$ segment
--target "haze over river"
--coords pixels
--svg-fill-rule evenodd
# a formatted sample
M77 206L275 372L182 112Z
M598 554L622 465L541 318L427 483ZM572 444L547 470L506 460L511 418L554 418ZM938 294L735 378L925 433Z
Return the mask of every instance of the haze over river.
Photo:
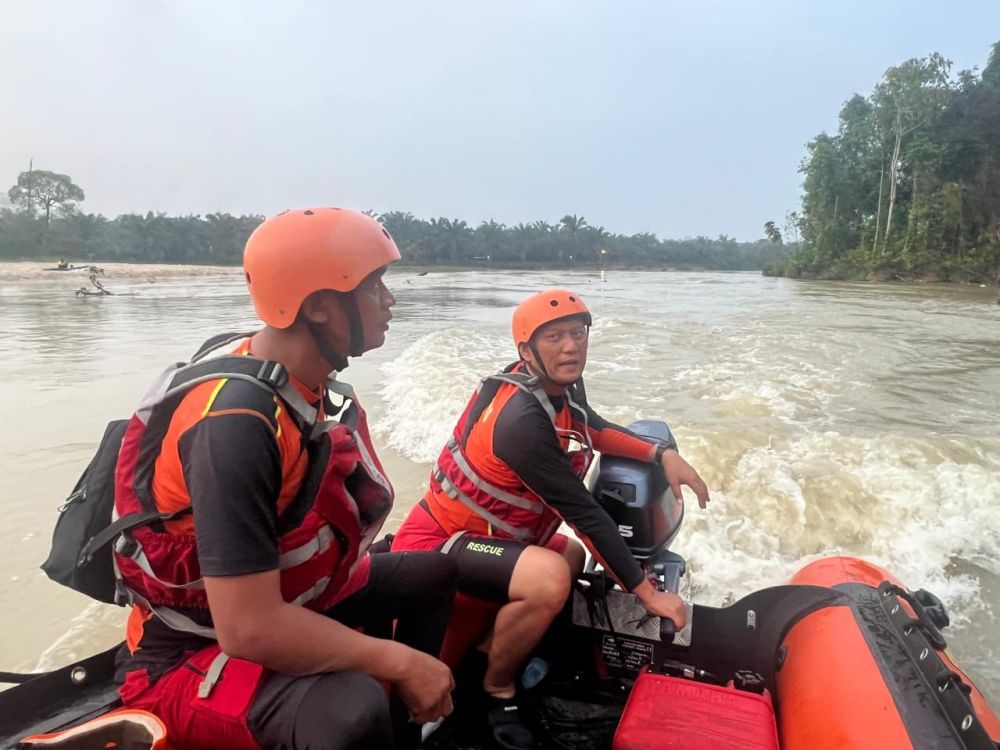
M995 289L804 282L745 274L611 272L607 283L588 273L477 272L416 274L402 270L387 277L398 301L386 346L356 361L344 374L371 414L376 442L398 494L390 531L420 496L432 462L478 379L513 359L508 323L515 303L537 288L563 284L579 291L596 314L586 375L589 398L598 412L624 425L637 418L662 417L672 425L683 453L708 482L714 500L701 512L690 494L685 524L673 548L690 561L686 594L705 604L721 604L765 585L781 583L806 561L832 551L862 556L891 570L911 588L928 588L947 602L954 626L945 632L957 659L1000 706L1000 630L994 620L1000 597L1000 317ZM107 276L107 288L137 295L78 299L72 292L81 278L0 279L0 360L0 493L7 516L0 526L0 670L52 668L115 643L123 634L123 610L94 603L51 582L37 569L47 552L56 512L95 449L107 421L130 414L155 374L169 362L187 358L211 333L254 328L254 314L238 269L221 270L216 274L185 278Z

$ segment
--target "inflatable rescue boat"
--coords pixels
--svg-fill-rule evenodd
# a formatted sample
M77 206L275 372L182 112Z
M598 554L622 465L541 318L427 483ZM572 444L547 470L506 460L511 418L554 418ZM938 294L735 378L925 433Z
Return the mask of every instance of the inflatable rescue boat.
M597 750L996 750L1000 745L1000 720L981 692L949 656L944 634L950 620L941 602L927 591L909 589L889 572L857 558L830 557L806 564L787 584L759 590L722 609L692 604L688 625L676 632L672 623L648 617L632 595L617 588L592 560L577 581L568 604L521 674L522 700L545 748ZM120 711L113 679L116 648L41 676L0 674L0 680L19 683L0 693L0 747L121 748L172 748L161 723L149 713ZM675 591L687 565L668 546L680 528L684 510L670 494L660 471L626 459L604 458L591 486L595 498L627 533L622 537L656 584ZM442 654L456 673L455 712L439 727L425 727L425 748L489 748L479 697L484 657L471 647L489 628L493 612L486 604L458 597ZM666 424L640 421L630 428L653 437L662 437Z

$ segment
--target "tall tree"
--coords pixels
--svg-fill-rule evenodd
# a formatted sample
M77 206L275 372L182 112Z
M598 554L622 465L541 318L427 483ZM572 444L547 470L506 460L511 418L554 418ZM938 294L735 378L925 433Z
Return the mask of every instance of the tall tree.
M1000 88L1000 41L993 44L988 62L981 75L981 80L984 85L989 87Z
M951 62L938 53L933 53L925 58L908 60L901 65L890 68L881 83L877 86L872 98L877 117L882 124L881 130L891 135L893 145L889 163L889 200L886 215L885 230L882 237L884 255L889 243L900 182L903 177L904 161L903 149L904 139L919 130L927 128L943 112L952 91L952 86L949 77Z
M789 222L788 229L801 228L803 240L785 266L789 273L836 277L873 275L884 279L915 274L930 278L991 279L1000 274L1000 45L996 43L983 74L964 70L951 77L951 63L937 52L888 69L869 97L853 96L842 106L837 134L822 133L808 143L808 153L799 170L804 174L801 218Z
M768 241L778 245L782 244L782 236L774 221L769 221L765 223L764 228L765 235Z
M84 200L85 196L83 190L73 182L69 176L44 170L30 170L20 173L16 184L7 192L10 201L27 213L33 213L37 207L44 213L46 227L49 226L52 209L57 209L64 214L73 213L77 203Z

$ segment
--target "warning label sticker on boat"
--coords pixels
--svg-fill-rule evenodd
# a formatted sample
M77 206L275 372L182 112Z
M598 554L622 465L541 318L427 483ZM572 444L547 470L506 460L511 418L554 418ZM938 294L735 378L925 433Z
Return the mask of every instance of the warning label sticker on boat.
M633 640L628 638L605 635L602 639L602 658L605 664L610 667L622 668L637 671L642 667L651 663L653 658L653 644L648 642Z

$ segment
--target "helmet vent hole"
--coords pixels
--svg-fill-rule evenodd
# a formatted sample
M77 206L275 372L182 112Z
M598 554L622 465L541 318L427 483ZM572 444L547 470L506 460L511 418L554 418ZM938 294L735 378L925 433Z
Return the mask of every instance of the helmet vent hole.
M383 227L382 232L386 238L390 240L392 239L390 235L387 230Z
M569 296L569 301L574 302L576 302L576 297L574 296Z
M552 299L554 300L550 300L550 306L555 307L557 307L559 304L558 300Z
M304 215L310 216L315 214L314 213L312 210L308 210L308 209L304 211Z
M245 272L246 282L248 286L251 284L251 278L249 272Z

